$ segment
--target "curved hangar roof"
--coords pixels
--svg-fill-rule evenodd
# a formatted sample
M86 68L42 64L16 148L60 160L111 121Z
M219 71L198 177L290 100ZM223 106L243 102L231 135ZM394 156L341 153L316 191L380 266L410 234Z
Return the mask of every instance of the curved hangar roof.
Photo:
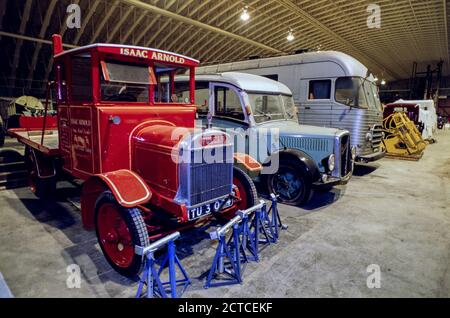
M380 28L368 23L372 10L371 1L361 0L344 1L288 0L153 0L1 0L0 7L0 58L3 62L0 73L0 96L43 95L46 83L51 76L52 64L50 42L52 34L61 34L66 49L99 42L117 43L156 48L185 55L200 60L203 65L245 60L252 56L266 57L291 54L300 49L309 49L315 51L331 50L340 51L354 57L365 65L378 77L388 80L410 78L413 61L419 63L419 71L425 70L428 64L435 65L439 60L444 60L444 75L448 75L449 51L448 17L450 13L450 1L440 0L379 0ZM68 4L80 5L80 24L73 27L66 24ZM249 21L240 19L244 6L248 6ZM286 37L291 28L293 36L289 42Z

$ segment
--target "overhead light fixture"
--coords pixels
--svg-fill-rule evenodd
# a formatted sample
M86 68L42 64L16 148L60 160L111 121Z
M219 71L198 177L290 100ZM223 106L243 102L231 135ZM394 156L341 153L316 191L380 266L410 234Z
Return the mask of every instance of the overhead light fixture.
M294 37L293 33L291 29L288 33L287 38L288 41L291 42L295 39L295 35Z
M381 85L385 86L383 85L386 85L386 81L383 79L382 78Z
M244 7L243 11L240 17L241 20L244 21L248 21L250 18L250 16L248 12L248 7L246 7L248 6Z

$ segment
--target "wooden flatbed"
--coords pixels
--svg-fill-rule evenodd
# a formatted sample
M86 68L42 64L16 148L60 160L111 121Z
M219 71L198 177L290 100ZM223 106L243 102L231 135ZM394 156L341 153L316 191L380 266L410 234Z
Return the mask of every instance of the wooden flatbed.
M56 156L60 154L59 147L58 130L56 129L46 130L44 136L43 143L41 143L42 137L42 130L29 130L22 128L8 130L8 133L13 137L17 138L18 141L33 148L47 156Z

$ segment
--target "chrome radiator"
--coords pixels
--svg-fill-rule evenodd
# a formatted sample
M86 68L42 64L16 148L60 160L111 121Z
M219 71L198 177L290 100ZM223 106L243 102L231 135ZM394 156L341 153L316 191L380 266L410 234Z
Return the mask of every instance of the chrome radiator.
M193 207L217 200L226 197L232 192L233 180L233 146L230 136L222 132L214 130L208 130L204 132L195 134L191 137L184 139L180 146L180 156L182 159L179 165L179 188L175 200L178 204L186 204L187 207ZM210 139L212 136L221 136L225 137L225 141L218 144L210 144L205 146L202 142L205 138Z
M350 133L344 133L336 136L335 143L334 152L336 160L336 165L333 171L332 175L335 177L342 178L348 175L352 171L353 167L352 163L351 142Z

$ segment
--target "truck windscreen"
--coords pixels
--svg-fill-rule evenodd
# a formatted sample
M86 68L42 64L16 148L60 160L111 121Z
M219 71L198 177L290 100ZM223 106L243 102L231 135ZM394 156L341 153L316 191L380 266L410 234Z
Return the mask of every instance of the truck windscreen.
M285 119L285 113L283 107L283 103L281 95L256 94L250 93L248 95L254 118L257 123L261 123L270 120L274 120Z
M368 108L369 106L365 91L364 90L364 79L357 77L341 77L336 80L335 87L335 98L336 102L352 107L364 108Z
M148 102L149 98L149 85L156 83L155 77L151 68L145 65L139 65L113 61L101 61L101 86L102 100L105 101L132 102Z

